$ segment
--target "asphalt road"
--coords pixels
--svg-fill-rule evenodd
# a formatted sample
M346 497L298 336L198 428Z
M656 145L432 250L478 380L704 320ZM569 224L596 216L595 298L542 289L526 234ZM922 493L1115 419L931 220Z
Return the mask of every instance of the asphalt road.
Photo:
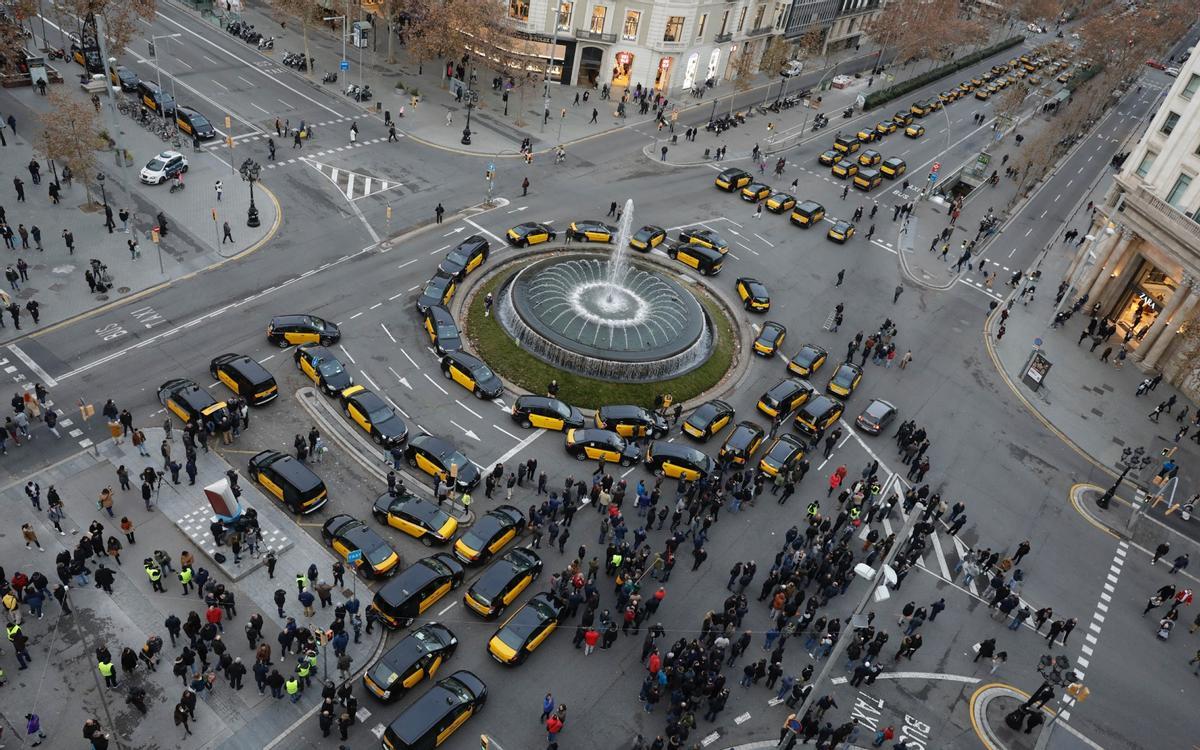
M1117 546L1077 516L1065 499L1072 482L1099 480L1089 465L1028 417L995 374L979 336L991 297L967 283L941 293L910 287L892 304L900 272L893 252L864 238L867 219L859 223L860 235L844 246L827 241L824 226L803 232L768 212L755 221L749 204L713 188L710 168L668 169L640 157L643 137L621 130L575 146L566 165L533 167L529 197L520 197L521 168L502 168L497 188L507 205L421 229L384 248L375 239L430 220L439 201L450 217L483 198L482 160L401 144L372 143L311 158L330 167L399 182L403 187L349 200L330 174L298 159L264 173L286 212L282 230L266 248L235 264L183 281L130 303L21 341L10 374L50 383L58 405L115 400L142 421L162 422L154 390L170 377L189 376L208 386L207 359L233 350L258 358L279 377L284 397L261 412L235 451L287 446L311 421L290 395L303 384L286 353L268 346L262 330L274 314L306 311L340 323L344 337L339 347L358 381L391 397L411 426L452 439L479 465L534 455L555 484L583 469L560 449L558 434L524 432L507 418L503 404L479 401L441 378L412 309L416 294L447 248L471 232L489 235L498 258L514 253L497 239L518 220L552 221L558 229L577 218L602 218L610 200L634 199L636 222L678 227L704 223L731 241L731 259L709 287L730 300L738 275L766 280L774 303L769 316L741 316L746 337L765 319L781 321L790 331L779 358L754 361L728 396L742 418L754 418L757 397L785 375L785 359L807 340L829 349L832 361L812 381L821 387L854 331L874 331L886 316L899 326L898 346L916 357L906 372L867 364L863 383L847 405L847 423L875 396L899 405L901 419L917 419L933 436L931 484L949 501L964 499L970 521L960 536L962 543L1011 550L1022 538L1032 540L1024 598L1087 623ZM474 669L493 689L488 709L445 745L453 750L474 747L485 730L505 749L540 747L539 706L545 691L572 707L563 747L612 749L635 731L657 732L663 721L637 708L639 637L622 638L616 649L584 658L570 649L569 629L554 636L522 667L504 670L487 656L484 645L495 624L480 623L449 598L434 613L458 632L463 643L450 667ZM1186 677L1131 609L1158 580L1140 563L1129 567L1116 590L1119 603L1094 651L1090 702L1074 712L1069 724L1107 746L1185 747L1190 736L1186 722L1152 721L1153 711L1183 711L1190 697L1177 687ZM969 646L995 629L969 592L940 581L960 550L945 534L925 562L930 574L913 575L895 599L946 597L950 607L911 667L919 676L878 683L872 693L887 703L887 722L901 724L907 716L925 725L928 747L975 747L964 705L972 683L939 679L938 675L975 675ZM319 122L351 115L352 106L320 94L288 70L271 70L250 47L218 30L197 30L184 13L167 8L151 33L184 33L192 42L178 45L178 86L233 113L246 131L267 130L276 115ZM798 496L786 507L765 500L740 515L725 512L715 531L708 562L695 574L681 559L660 615L670 640L695 631L705 611L718 607L725 594L717 585L736 560L757 559L763 577L769 558L810 498L824 501L824 480L839 463L856 472L876 455L889 475L900 466L890 441L848 431L848 438L826 465L817 459ZM924 139L889 136L880 149L885 156L902 155L918 177L933 159L953 163L976 151L990 131L968 132L970 115L991 106L967 98L928 118ZM879 200L883 227L898 186L840 199L842 183L805 172L846 120L791 153L784 185L801 175L799 196L824 203L832 220ZM1108 163L1104 146L1076 151L1081 169L1046 215L1014 221L1012 232L1030 228L1010 261L1018 268L1060 229L1077 192ZM787 712L767 705L768 692L733 687L734 698L713 728L722 744L772 736ZM379 486L335 448L321 469L334 501L304 523L319 525L330 512L365 514ZM1031 667L1044 649L1031 633L1004 633L1011 659L1003 680L1029 691L1038 681ZM3 466L10 481L103 436L103 425L74 425L80 434ZM597 518L584 509L568 546L595 549ZM306 154L344 147L344 125L325 126ZM836 335L821 328L836 303L846 303L846 322ZM265 139L248 137L234 149L265 161ZM314 719L287 739L296 746L316 745ZM408 560L425 554L419 545L386 531ZM1138 121L1128 116L1111 118L1110 145ZM766 609L756 603L745 624L757 632L766 627ZM360 144L384 136L380 123L363 120ZM784 663L795 674L809 660L797 644ZM372 727L400 710L372 706ZM854 690L840 685L839 702L848 714ZM570 559L547 551L547 573ZM902 602L893 600L878 607L884 621ZM1130 673L1146 674L1134 694L1127 689ZM368 747L374 740L361 732L351 746ZM639 467L628 474L630 482L649 475ZM833 286L840 269L847 269L843 287ZM660 547L665 532L653 532L650 543ZM1135 98L1125 112L1150 105ZM478 510L493 505L477 493Z

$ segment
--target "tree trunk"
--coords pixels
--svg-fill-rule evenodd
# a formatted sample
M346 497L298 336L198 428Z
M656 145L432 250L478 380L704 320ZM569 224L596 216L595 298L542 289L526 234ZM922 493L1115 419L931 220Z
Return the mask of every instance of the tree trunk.
M395 64L394 45L395 29L392 27L395 19L395 14L393 6L394 2L386 2L384 5L384 10L386 14L385 25L388 34L387 53L387 62L390 64Z
M306 63L311 63L311 57L309 49L308 33L308 20L301 15L302 33L303 37L304 53L306 57ZM306 64L305 73L306 77L311 77L312 71L312 64Z

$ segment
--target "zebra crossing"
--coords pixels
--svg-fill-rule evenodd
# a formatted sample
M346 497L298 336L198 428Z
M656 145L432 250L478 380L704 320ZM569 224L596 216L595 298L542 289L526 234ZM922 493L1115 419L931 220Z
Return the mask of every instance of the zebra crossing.
M346 169L303 157L302 161L320 173L329 180L346 199L352 202L380 193L402 187L401 182Z

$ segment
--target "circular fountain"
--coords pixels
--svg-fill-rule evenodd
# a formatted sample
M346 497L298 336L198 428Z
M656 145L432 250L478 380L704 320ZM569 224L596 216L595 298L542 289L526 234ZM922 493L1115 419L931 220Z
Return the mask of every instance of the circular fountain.
M627 382L653 381L680 375L706 362L713 349L714 331L704 308L695 296L665 272L647 263L631 262L626 254L632 221L632 201L626 202L611 255L585 252L552 255L522 267L501 285L496 305L498 320L525 350L549 364L590 377Z

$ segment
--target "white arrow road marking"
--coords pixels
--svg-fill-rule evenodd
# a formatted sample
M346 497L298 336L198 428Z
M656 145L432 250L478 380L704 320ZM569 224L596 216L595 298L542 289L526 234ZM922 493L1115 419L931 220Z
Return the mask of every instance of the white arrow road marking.
M472 431L465 428L458 424L452 420L449 422L456 427L464 432L465 436L476 440L477 441L481 441L478 435Z

